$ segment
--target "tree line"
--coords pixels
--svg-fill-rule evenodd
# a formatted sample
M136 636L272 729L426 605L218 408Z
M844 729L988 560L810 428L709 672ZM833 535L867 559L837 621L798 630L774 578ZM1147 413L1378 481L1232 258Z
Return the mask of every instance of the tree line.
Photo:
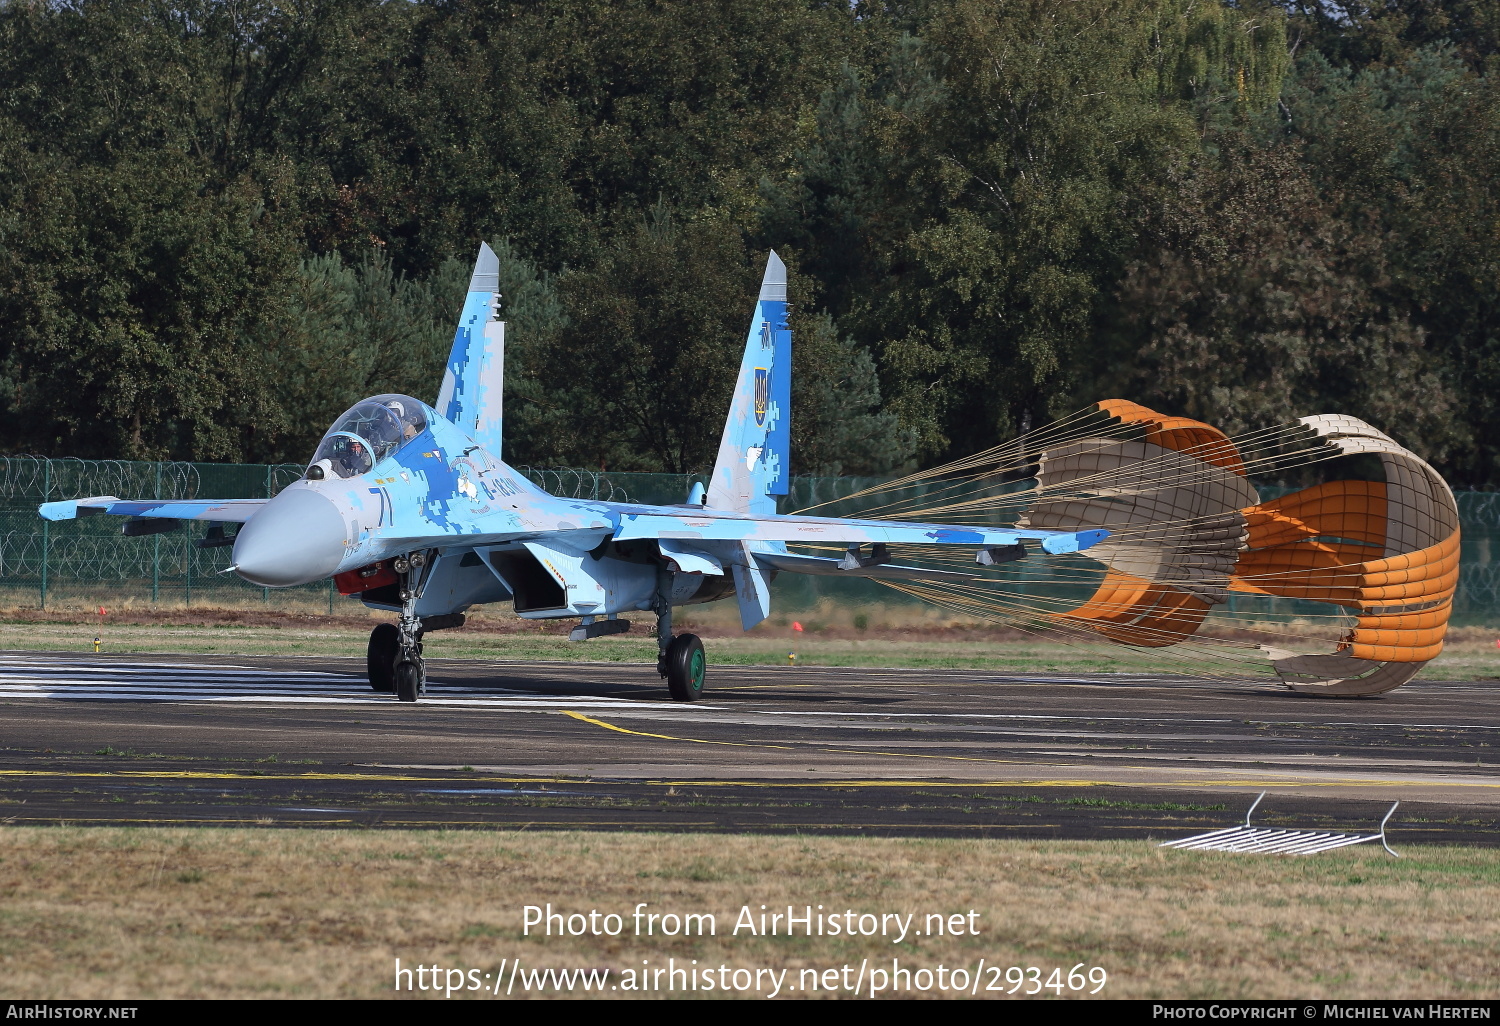
M711 465L765 252L774 247L789 264L795 343L793 470L879 474L985 449L1101 397L1121 396L1241 432L1314 412L1349 412L1389 431L1466 488L1500 485L1500 4L1493 0L1078 0L291 0L0 0L0 450L55 455L274 462L302 460L338 411L364 395L393 390L433 399L473 255L481 238L499 252L508 333L506 455L512 462L682 472Z

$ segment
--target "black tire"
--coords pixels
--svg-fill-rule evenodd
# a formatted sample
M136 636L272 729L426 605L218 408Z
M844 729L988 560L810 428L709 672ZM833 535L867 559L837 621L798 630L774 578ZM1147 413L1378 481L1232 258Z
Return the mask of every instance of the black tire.
M411 659L397 661L394 668L394 689L399 702L416 702L420 690L422 671L421 662Z
M394 664L399 651L399 632L395 624L381 623L371 633L367 650L367 675L371 688L377 692L390 693L394 688Z
M703 644L697 636L692 634L682 634L673 639L666 652L665 661L666 676L670 694L674 700L684 702L696 701L703 694L706 665L706 658Z

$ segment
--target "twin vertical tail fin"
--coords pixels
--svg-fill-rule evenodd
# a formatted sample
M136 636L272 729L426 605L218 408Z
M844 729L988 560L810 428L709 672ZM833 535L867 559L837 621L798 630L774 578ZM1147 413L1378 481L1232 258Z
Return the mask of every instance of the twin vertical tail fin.
M774 252L770 252L730 408L706 498L708 507L758 514L775 514L777 497L789 493L790 434L791 334L787 324L787 282L785 265Z
M438 413L461 428L492 456L501 458L503 420L504 322L496 319L500 298L498 257L487 244L481 244L435 408Z

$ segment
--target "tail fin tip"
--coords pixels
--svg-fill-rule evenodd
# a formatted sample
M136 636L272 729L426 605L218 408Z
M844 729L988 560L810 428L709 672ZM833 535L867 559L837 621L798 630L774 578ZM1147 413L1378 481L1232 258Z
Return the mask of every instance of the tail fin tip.
M471 277L468 292L498 292L499 264L498 256L486 242L481 242L480 248Z
M785 265L773 249L769 254L760 292L759 299L765 301L786 302L788 297L787 292L787 274Z

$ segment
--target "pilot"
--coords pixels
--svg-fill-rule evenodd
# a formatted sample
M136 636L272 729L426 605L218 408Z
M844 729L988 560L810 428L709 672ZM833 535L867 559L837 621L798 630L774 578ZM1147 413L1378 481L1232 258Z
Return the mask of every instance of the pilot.
M343 471L339 476L344 477L354 476L364 472L371 467L371 459L365 446L361 441L354 439L349 439L337 458Z
M402 428L403 442L409 441L417 435L419 431L415 415L408 415L402 402L392 400L387 406L395 415Z

